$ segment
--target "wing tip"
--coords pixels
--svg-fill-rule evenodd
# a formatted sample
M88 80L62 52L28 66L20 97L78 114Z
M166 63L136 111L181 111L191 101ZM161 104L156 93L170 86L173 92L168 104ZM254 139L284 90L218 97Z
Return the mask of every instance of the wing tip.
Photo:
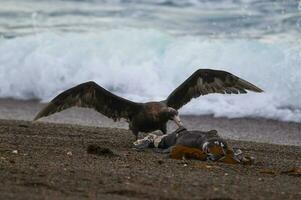
M255 92L261 93L265 92L265 91L259 88L257 89L260 89Z
M34 117L32 121L36 121L41 118L41 117L37 115L37 116Z
M53 113L51 112L55 107L53 103L51 102L50 102L34 117L33 121L37 121L39 119L43 117L45 117Z
M44 109L38 113L34 118L32 121L36 121L44 116L43 113Z
M257 93L261 93L265 91L263 90L262 89L258 87L253 85L252 88L251 86L249 90Z
M260 88L252 84L247 81L243 80L244 79L239 78L239 85L240 83L242 87L243 85L244 89L254 92L259 93L261 93L265 91Z
M252 87L247 88L247 90L258 93L261 93L265 91L260 88L253 85Z

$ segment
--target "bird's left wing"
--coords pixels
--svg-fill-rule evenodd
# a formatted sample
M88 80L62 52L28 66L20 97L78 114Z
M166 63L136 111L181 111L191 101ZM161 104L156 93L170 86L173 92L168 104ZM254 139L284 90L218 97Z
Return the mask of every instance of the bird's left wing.
M133 102L118 96L106 90L94 82L90 81L90 82L83 83L67 90L61 93L45 106L45 108L40 111L34 119L36 120L42 117L48 116L55 113L74 106L81 107L85 107L92 108L110 118L116 120L121 118L130 119L132 115L139 111L142 106L140 103Z
M197 98L201 95L205 95L211 93L234 94L245 93L249 90L255 92L262 92L264 91L252 84L230 73L225 71L206 69L200 69L195 72L187 79L177 88L171 93L165 101L167 105L176 109L180 108L187 103L193 98Z

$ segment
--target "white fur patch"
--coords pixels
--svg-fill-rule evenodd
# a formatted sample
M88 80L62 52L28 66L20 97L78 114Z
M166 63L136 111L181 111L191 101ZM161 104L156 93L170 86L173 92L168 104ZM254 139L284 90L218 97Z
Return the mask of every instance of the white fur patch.
M162 139L168 135L159 135L161 136L156 136L154 139L154 147L158 148L158 146Z

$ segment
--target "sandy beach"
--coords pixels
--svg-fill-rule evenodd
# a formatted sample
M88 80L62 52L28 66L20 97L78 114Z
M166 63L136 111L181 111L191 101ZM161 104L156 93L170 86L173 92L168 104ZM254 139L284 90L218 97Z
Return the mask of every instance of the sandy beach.
M38 122L32 123L29 119L42 105L32 102L25 102L2 100L1 113L3 118L19 116L19 120L6 119L0 120L0 178L1 182L0 193L0 199L301 199L300 187L301 183L301 176L281 173L290 169L301 166L301 147L292 145L280 145L258 142L233 140L232 134L240 132L244 138L250 133L259 134L258 130L264 132L271 138L274 130L279 131L274 137L285 131L291 136L298 135L300 128L299 124L257 119L233 119L213 118L209 116L198 118L191 116L184 117L185 122L191 127L197 129L193 124L199 124L202 129L216 128L225 136L229 138L228 142L233 146L239 148L247 155L254 156L256 160L255 164L251 166L235 165L212 162L203 162L195 160L184 161L171 159L150 149L139 153L132 148L133 136L125 127L125 122L114 124L107 119L96 127L91 124L85 124L83 119L94 122L99 116L93 112L74 111L65 113L65 117L58 115ZM106 155L87 154L87 147L92 144L110 149L113 153ZM74 116L80 125L76 125L76 121L68 121L72 116L72 112L81 113L81 117ZM110 125L114 128L102 128L103 124ZM11 116L5 115L4 110L11 111ZM60 124L56 122L61 119ZM63 124L69 122L74 124ZM300 140L300 136L296 140Z
M249 0L116 0L11 0L1 1L0 15L0 200L79 200L83 199L118 200L128 199L197 200L288 200L301 200L301 45L300 41L301 23L301 1ZM60 94L56 101L64 109L68 105L93 106L110 117L135 117L133 112L145 110L138 105L121 99L125 99L138 103L153 101L164 101L169 106L178 110L181 121L187 130L208 131L214 129L231 147L240 149L246 157L239 160L245 164L226 164L232 160L229 152L241 152L228 149L224 162L202 161L202 155L205 161L207 154L221 152L221 149L203 145L204 151L188 149L191 154L198 156L199 160L189 160L176 153L188 147L178 146L171 154L176 160L151 148L139 151L133 148L134 136L128 129L128 123L123 119L117 123L92 109L75 107L32 121L45 104ZM140 119L146 118L143 128L150 128L153 124L165 129L155 121L174 117L181 124L173 109L162 109L159 117L139 113L137 123L141 127ZM167 134L178 129L172 120L167 125ZM153 104L146 113L158 113L157 105ZM145 137L147 133L140 133L140 138ZM215 143L225 148L225 143Z

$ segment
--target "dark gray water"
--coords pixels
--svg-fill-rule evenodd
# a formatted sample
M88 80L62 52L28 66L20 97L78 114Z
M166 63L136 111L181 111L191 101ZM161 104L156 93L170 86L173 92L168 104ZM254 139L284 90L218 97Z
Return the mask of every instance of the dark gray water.
M109 29L122 27L147 28L152 28L166 31L173 34L186 35L204 35L212 37L243 37L258 38L269 35L282 34L301 31L301 15L298 0L270 0L266 1L254 0L143 0L66 0L11 0L1 2L0 13L0 34L5 37L12 37L40 32L50 31L71 32L98 32Z

